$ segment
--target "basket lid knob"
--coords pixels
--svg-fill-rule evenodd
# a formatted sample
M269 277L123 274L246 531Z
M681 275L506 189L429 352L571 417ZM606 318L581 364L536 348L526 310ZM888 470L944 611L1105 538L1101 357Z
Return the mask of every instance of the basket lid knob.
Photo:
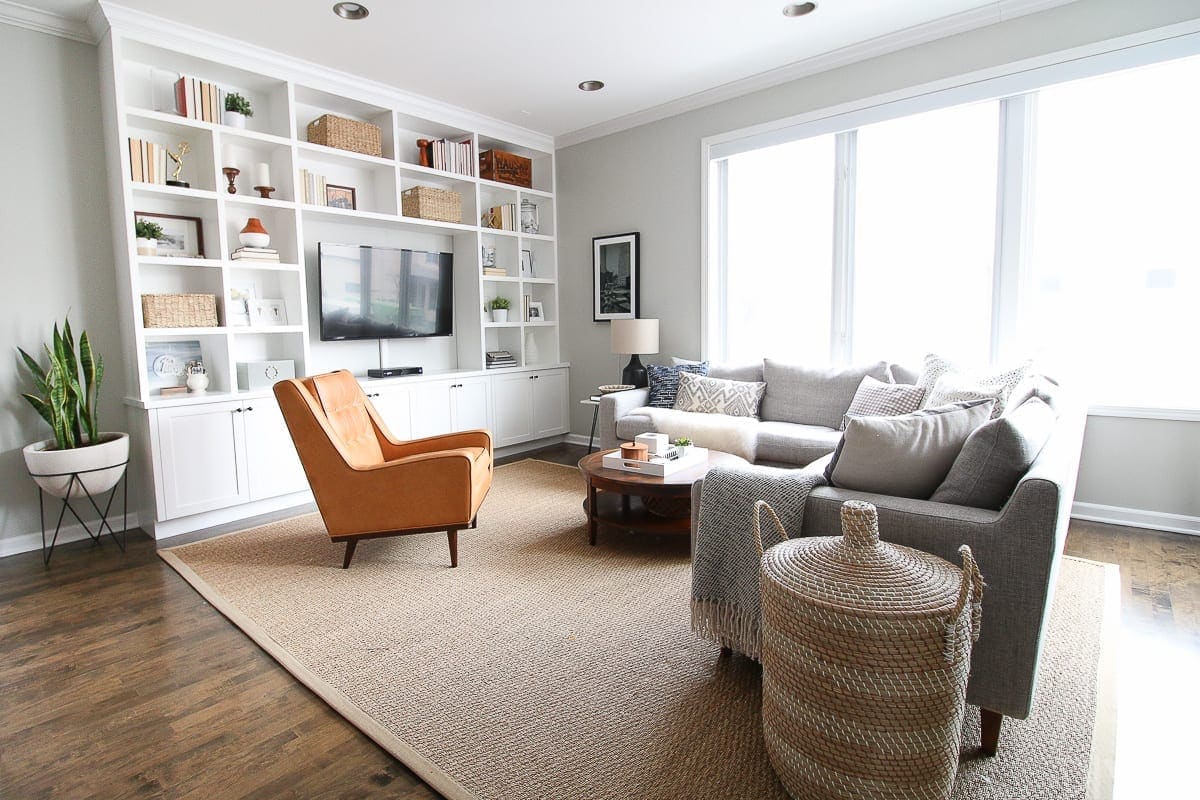
M840 513L843 537L847 547L855 549L875 549L879 543L879 530L877 510L873 504L865 501L851 500L843 503Z

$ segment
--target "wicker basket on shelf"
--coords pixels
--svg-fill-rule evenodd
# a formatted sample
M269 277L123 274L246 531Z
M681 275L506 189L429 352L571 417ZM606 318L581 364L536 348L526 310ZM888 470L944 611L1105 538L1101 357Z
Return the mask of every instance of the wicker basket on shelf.
M307 125L307 138L309 142L377 157L382 156L381 131L380 127L371 123L339 117L331 114L325 114Z
M167 328L218 327L216 296L212 294L142 294L143 324L145 328Z
M422 185L413 187L402 192L402 212L403 216L430 220L457 223L462 221L462 200L460 192L429 186Z

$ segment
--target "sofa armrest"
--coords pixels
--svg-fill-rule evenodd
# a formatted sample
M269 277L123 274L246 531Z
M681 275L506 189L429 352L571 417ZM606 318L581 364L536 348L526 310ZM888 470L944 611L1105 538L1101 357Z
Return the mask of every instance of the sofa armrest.
M618 446L620 440L616 433L616 424L618 420L635 409L646 406L649 400L649 388L640 388L619 392L615 392L600 396L600 436L599 440L601 449L610 449Z

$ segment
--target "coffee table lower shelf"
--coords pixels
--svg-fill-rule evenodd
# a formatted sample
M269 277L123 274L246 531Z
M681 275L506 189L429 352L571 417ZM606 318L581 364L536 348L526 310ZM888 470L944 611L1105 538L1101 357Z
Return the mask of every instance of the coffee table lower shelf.
M652 513L645 506L641 497L598 491L596 495L596 513L592 516L588 499L583 500L583 508L589 515L589 521L593 520L597 524L620 530L646 534L673 534L688 533L690 528L690 514L676 517L667 517ZM590 544L595 544L595 529L590 532Z

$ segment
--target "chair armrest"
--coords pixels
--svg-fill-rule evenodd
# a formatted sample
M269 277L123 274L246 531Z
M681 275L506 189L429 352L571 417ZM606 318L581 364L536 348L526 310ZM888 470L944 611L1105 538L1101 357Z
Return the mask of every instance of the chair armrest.
M620 418L625 416L635 409L646 406L649 400L649 388L639 388L620 392L609 393L601 396L599 412L600 418L600 448L605 449L610 449L617 446L619 439L616 433L616 423Z
M452 433L402 441L393 439L389 436L380 436L380 442L386 462L391 462L417 454L471 447L480 447L491 455L493 451L492 437L489 431L480 429Z

